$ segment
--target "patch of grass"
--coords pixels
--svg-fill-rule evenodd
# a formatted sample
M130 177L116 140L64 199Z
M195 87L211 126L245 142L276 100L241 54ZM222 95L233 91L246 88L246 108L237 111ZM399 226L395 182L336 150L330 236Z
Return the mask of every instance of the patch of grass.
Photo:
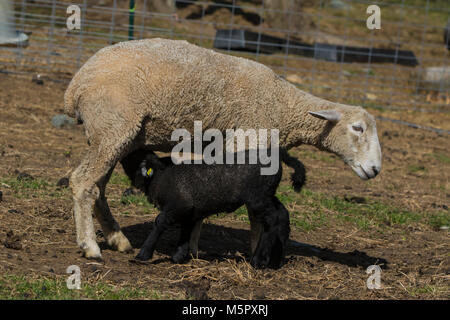
M248 215L248 214L247 210L245 206L242 206L234 212L236 215L240 216L244 215Z
M299 194L294 191L291 185L280 185L277 191L276 196L280 202L284 204L284 205L296 202L297 199Z
M65 150L63 153L64 156L68 158L71 156L72 152L72 151L70 148L69 150Z
M12 192L11 193L14 198L23 199L28 199L33 197L37 197L48 196L52 198L56 196L57 191L53 188L54 185L44 180L39 178L29 179L25 179L19 180L14 177L0 179L0 184L4 184L8 186Z
M300 158L305 157L312 159L321 161L327 163L334 163L337 159L331 155L323 154L322 154L318 152L305 151L301 151L300 154Z
M450 157L446 156L448 155L437 153L433 153L432 155L439 161L446 164L450 164Z
M122 196L121 199L121 203L124 205L133 205L142 206L148 208L153 208L153 205L149 203L145 195L143 194L137 194L135 195Z
M127 176L122 174L119 174L115 172L113 172L110 179L109 183L115 185L126 187L130 185L131 182Z
M422 220L422 215L418 213L399 209L383 203L369 201L366 203L360 204L347 201L338 197L329 197L318 194L316 197L323 208L339 213L336 218L344 221L353 222L363 229L367 229L372 226L376 226L379 227L385 225L390 226L418 221Z
M307 232L313 231L322 226L326 225L328 221L326 216L319 209L311 213L305 213L299 214L295 213L291 214L290 221L291 225L295 226Z
M15 178L6 178L0 180L1 183L4 183L11 187L15 192L19 192L23 190L45 190L51 184L46 181L42 179L37 178L33 179L26 179L18 180Z
M442 211L438 211L438 212L431 214L427 217L427 223L432 226L436 228L438 228L442 226L450 226L450 214L447 210L447 212Z
M366 199L366 203L358 203L350 202L340 197L333 197L304 188L300 194L294 192L291 186L283 186L282 192L284 199L289 199L283 204L293 203L306 209L302 213L294 212L290 212L292 225L299 227L306 231L310 231L328 223L331 217L343 222L355 224L361 229L377 228L381 231L387 227L418 222L432 226L437 227L450 224L450 215L446 212L441 211L435 212L415 212L398 208L389 204Z
M72 196L70 189L66 188L64 189L60 189L52 190L52 189L45 191L47 192L43 193L49 197L57 199L66 198L71 198Z
M71 192L69 188L57 188L55 184L39 178L18 180L12 177L10 178L0 178L0 184L2 183L6 184L10 188L12 196L19 199L28 199L37 197L42 198L46 198L46 197L54 199L71 198Z
M208 216L205 220L204 218L205 223L207 221L212 221L218 219L224 218L229 216L229 213L222 212L222 213L215 214ZM246 221L244 220L246 219L242 219L246 216L242 216L238 217L238 219Z
M166 299L171 297L163 296L160 292L149 289L139 289L128 287L117 287L103 283L90 284L86 283L82 283L80 290L74 290L68 289L65 280L44 278L34 279L28 279L24 276L20 275L0 275L0 299L19 300L29 299L32 300L62 300L85 299L113 300L132 299Z
M414 297L417 297L429 294L431 295L435 295L447 292L449 292L450 288L448 287L441 287L426 285L428 286L420 287L416 287L407 289L410 295Z
M409 165L408 167L408 171L412 173L422 172L426 171L426 168L424 166L418 165Z
M286 193L282 193L280 192L276 194L276 196L280 202L284 204L285 205L294 201L295 201L293 197L290 194Z
M430 186L432 190L438 190L445 191L446 189L445 185L442 181L440 184L437 182L436 183L432 183Z
M239 208L234 212L239 220L248 223L250 223L249 216L248 218L248 213L245 205Z

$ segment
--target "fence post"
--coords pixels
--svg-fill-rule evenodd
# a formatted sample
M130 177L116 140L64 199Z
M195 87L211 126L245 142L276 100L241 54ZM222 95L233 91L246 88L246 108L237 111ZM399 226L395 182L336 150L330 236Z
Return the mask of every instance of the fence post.
M134 18L135 6L135 2L134 0L130 0L129 9L129 29L128 38L129 40L133 40L134 36Z
M13 3L8 0L0 1L0 45L11 46L28 46L28 38L23 32L16 31L15 26L15 20L14 16Z

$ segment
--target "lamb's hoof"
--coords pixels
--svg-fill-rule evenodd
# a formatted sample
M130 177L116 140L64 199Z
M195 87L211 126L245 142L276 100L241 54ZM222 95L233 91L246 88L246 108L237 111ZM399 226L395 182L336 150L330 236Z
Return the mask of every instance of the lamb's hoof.
M283 265L284 259L284 254L277 253L272 255L269 262L268 267L272 269L278 269Z
M88 259L94 260L102 262L103 260L101 253L101 251L97 243L95 242L91 242L88 244L84 241L80 246L83 252L83 256L87 258Z
M172 255L171 260L175 263L179 264L189 259L189 248L187 244L186 245L182 245L177 248L176 252Z
M189 259L189 255L184 253L178 252L173 255L172 255L171 259L173 263L180 264L188 260Z
M198 249L197 251L191 251L190 254L190 258L197 259L198 259L199 255Z
M135 258L135 260L144 261L145 261L149 260L152 256L152 254L150 254L145 250L140 249L142 250L139 253Z
M269 260L267 257L263 258L257 256L253 256L251 259L250 264L256 269L263 269L268 267L269 265Z
M112 233L108 236L107 241L108 245L115 250L119 251L120 252L129 253L133 251L133 248L131 244L121 231L117 231L117 232Z

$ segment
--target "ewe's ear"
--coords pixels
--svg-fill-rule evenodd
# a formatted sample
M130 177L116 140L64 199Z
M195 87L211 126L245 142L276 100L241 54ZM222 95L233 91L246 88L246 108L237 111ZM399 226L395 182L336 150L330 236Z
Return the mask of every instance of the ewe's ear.
M308 111L309 114L315 117L323 120L327 120L333 122L338 122L341 118L341 114L336 110L323 110L321 111Z

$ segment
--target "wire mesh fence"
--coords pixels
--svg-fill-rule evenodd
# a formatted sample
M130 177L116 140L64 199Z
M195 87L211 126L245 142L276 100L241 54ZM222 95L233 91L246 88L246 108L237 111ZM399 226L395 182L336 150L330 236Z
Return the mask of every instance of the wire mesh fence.
M0 72L30 74L38 74L56 81L68 81L87 59L101 48L121 41L159 37L186 40L201 46L255 60L267 65L301 89L330 100L376 108L404 109L428 112L450 112L450 70L448 40L445 33L450 14L450 5L447 0L392 0L388 1L340 0L222 0L206 1L184 0L80 0L76 1L36 0L14 0L5 16L10 18L1 25L28 35L27 43L0 46ZM77 5L80 10L80 29L68 30L67 20L71 15L67 10L70 5ZM370 16L366 8L376 4L380 9L380 29L369 29L367 21Z

